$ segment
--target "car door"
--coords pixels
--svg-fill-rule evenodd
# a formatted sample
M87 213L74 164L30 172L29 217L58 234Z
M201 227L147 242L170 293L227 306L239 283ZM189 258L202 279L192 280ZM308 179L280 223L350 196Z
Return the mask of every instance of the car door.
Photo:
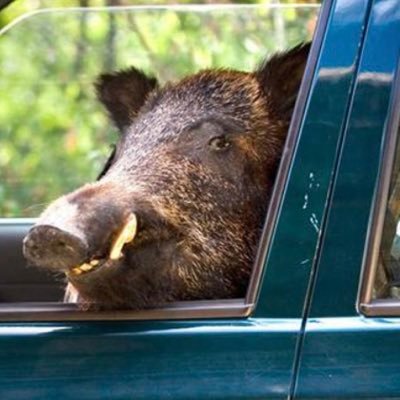
M329 200L329 214L326 218L326 227L315 269L316 278L312 288L307 306L307 318L302 341L295 395L296 399L355 398L400 398L400 388L398 379L400 328L397 282L393 275L397 270L397 260L393 254L396 250L396 225L391 232L388 222L394 218L389 207L399 198L393 188L397 175L398 144L400 92L399 80L400 20L400 5L398 1L377 0L371 3L354 85L354 90L340 148L337 169L332 180L332 194ZM383 261L387 263L384 271ZM397 218L392 224L397 224Z
M285 399L292 396L298 363L297 357L302 341L303 318L324 226L322 222L326 213L338 146L346 119L353 80L368 9L368 2L338 0L325 3L322 9L307 69L298 100L265 226L257 260L246 299L210 302L182 303L157 310L138 312L85 313L57 304L3 303L0 308L0 399L41 398L83 399L131 398L144 399L168 398L175 399ZM2 266L15 262L21 264L20 241L30 225L29 221L5 220L1 226L3 249ZM346 38L346 47L337 48ZM331 68L340 73L330 76Z

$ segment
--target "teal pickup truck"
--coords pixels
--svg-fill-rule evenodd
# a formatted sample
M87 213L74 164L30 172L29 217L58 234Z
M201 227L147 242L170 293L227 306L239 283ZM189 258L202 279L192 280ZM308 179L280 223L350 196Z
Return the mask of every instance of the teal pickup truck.
M326 0L320 7L311 50L270 205L256 263L246 297L232 300L183 302L160 309L136 312L80 312L70 305L54 302L62 295L51 279L25 267L21 252L21 240L31 225L32 220L12 217L0 220L0 400L35 399L213 399L400 399L400 144L398 140L400 114L400 0ZM1 32L0 41L33 19L25 17ZM198 13L219 11L219 7L208 4L182 10ZM0 140L4 140L8 132L1 121ZM9 94L2 92L1 103L6 102ZM33 15L52 15L49 9ZM238 11L243 16L250 6ZM33 55L27 51L27 64ZM12 2L0 1L3 7Z

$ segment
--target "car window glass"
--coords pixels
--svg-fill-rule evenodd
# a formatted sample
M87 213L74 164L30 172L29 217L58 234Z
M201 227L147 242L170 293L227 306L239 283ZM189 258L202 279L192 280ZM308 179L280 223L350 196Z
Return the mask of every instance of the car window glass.
M381 242L379 252L378 264L373 291L373 298L377 299L388 298L400 299L400 142L398 136L393 167L391 173L389 191L386 207Z

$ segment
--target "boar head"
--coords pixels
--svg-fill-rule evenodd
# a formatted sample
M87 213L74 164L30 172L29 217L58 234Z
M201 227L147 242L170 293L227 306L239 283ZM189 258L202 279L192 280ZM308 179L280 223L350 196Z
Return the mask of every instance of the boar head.
M154 307L170 301L244 297L283 145L308 54L308 45L301 45L287 52L275 55L254 72L242 72L230 70L205 70L160 88L156 79L147 76L136 68L100 76L96 84L98 96L120 132L119 141L99 180L84 186L54 201L44 212L24 240L24 253L29 262L37 266L66 274L70 290L78 291L78 304L84 309L136 309ZM137 220L137 236L125 245L120 258L110 259L109 255L112 245L126 221L133 214Z

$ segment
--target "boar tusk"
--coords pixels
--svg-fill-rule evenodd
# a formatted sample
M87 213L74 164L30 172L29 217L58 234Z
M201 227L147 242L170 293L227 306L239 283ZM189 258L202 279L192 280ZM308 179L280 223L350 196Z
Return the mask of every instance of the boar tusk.
M122 249L125 244L132 241L136 235L137 231L137 220L136 215L132 213L129 216L126 222L121 231L115 240L112 247L109 255L109 259L116 260L122 257ZM97 259L93 259L88 263L84 263L72 269L72 273L75 275L79 275L85 272L91 271L93 269L101 262Z
M109 259L114 260L121 258L122 254L122 249L125 244L132 241L136 235L137 231L137 219L135 214L131 213L128 218L124 226L114 242L109 255Z

